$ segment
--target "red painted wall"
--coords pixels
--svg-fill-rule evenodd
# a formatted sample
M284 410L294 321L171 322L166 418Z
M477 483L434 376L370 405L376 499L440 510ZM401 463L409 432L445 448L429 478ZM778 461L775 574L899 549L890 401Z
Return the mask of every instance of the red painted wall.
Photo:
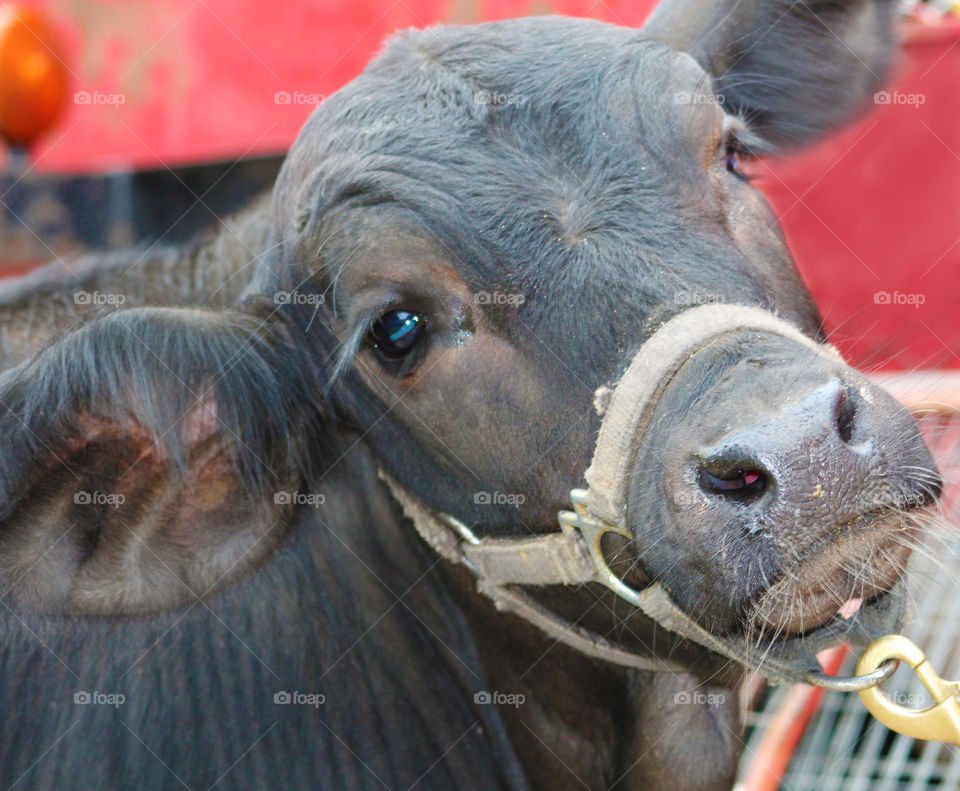
M960 22L936 29L915 31L902 55L894 81L868 116L828 140L770 168L760 184L774 206L802 272L842 351L862 365L912 369L918 367L960 367L960 89Z
M150 0L32 0L23 4L45 9L61 27L77 89L89 93L91 104L71 105L59 128L37 146L38 168L61 172L96 171L119 166L151 166L286 150L318 99L330 94L359 73L393 31L446 21L466 23L549 12L595 17L620 24L639 26L655 0L441 0ZM290 104L275 103L278 93L290 96Z
M547 12L592 16L625 25L641 25L655 0L341 0L65 0L34 0L61 24L77 89L92 101L72 105L57 130L35 148L34 164L41 171L74 172L177 163L285 150L316 102L359 73L391 31L443 21L468 22ZM766 169L760 183L780 216L801 269L842 349L858 364L909 368L934 365L960 367L960 96L960 24L913 34L890 92L895 98L821 145ZM914 95L923 97L909 104L896 103Z

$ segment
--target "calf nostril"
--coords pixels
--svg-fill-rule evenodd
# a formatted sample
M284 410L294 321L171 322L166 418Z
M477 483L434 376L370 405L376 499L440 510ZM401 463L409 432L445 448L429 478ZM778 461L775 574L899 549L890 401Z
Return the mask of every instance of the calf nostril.
M850 444L853 437L856 414L856 399L852 397L849 388L842 388L839 393L835 407L834 416L836 426L839 437L846 444Z
M737 468L712 472L704 464L699 470L699 482L702 489L708 494L748 502L756 500L763 494L767 487L767 476L763 471L753 468Z

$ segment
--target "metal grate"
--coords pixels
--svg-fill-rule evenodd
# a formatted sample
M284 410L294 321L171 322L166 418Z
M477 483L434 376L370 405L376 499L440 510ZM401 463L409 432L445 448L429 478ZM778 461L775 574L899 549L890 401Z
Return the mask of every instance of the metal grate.
M894 734L871 717L856 694L826 693L806 728L779 787L788 791L917 791L931 788L960 789L960 747L920 741ZM948 679L960 679L960 530L947 527L929 533L922 551L916 552L910 565L910 604L904 632L924 649L937 673ZM947 520L960 526L960 415L922 419L921 424L946 482L942 507ZM746 716L745 748L740 777L745 775L771 722L791 691L787 686L769 690L758 707ZM905 706L922 707L932 702L921 683L909 669L902 668L883 686L886 693ZM841 673L852 673L856 657L846 656Z

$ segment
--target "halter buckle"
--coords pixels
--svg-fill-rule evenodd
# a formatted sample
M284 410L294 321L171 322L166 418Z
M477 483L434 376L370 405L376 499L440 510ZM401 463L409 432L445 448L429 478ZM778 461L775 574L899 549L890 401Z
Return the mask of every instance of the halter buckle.
M571 490L570 496L574 511L561 511L557 517L564 534L574 537L578 531L585 543L595 570L595 577L593 581L600 583L636 607L642 607L641 593L627 585L612 571L604 557L601 544L604 533L614 533L629 539L633 537L629 530L592 517L587 514L587 490L578 488Z

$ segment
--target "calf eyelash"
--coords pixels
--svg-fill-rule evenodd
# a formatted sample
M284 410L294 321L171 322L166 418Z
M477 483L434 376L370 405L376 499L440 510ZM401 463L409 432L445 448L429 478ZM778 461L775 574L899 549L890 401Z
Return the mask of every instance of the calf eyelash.
M733 116L727 116L724 120L721 154L724 158L724 164L728 172L741 181L746 182L754 181L755 177L742 169L741 162L755 160L766 154L771 153L777 149L747 127L743 121Z
M723 145L726 153L735 153L748 160L756 159L776 153L780 149L749 128L747 124L740 118L736 116L725 116L723 130Z

